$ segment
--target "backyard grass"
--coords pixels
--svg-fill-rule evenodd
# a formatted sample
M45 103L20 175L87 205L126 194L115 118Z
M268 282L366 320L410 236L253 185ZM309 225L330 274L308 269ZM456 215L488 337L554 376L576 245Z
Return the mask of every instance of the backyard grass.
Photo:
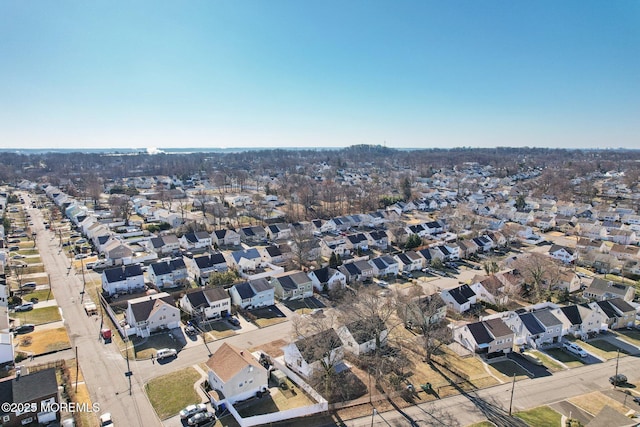
M295 394L292 393L292 390L287 390L286 394L277 388L271 388L269 396L266 396L261 399L255 401L239 410L240 415L244 417L259 415L286 410L298 407L306 406L314 404L315 402L299 389L295 388Z
M515 416L523 420L532 427L544 427L561 426L561 414L546 406L542 406L526 411L516 413Z
M145 386L145 390L150 401L160 419L164 420L175 415L183 408L191 404L201 403L201 399L194 389L194 384L200 379L200 375L192 366L188 368L155 378L149 381Z
M481 422L472 424L466 427L495 427L495 424L489 421L483 421Z
M554 348L545 350L545 353L566 365L571 368L576 367L584 366L584 362L580 359L560 349Z
M607 396L600 392L594 392L578 396L568 399L568 401L589 413L595 415L599 413L607 404L617 411L623 414L625 414L629 409L619 402ZM630 398L629 401L633 401Z
M21 312L15 313L15 317L21 320L23 324L31 323L37 325L48 323L61 320L61 317L58 306L50 306L48 307L38 308L25 312Z
M24 258L23 261L30 265L37 264L42 264L42 260L41 260L40 256L29 256L31 257Z
M24 249L24 248L19 251L20 254L28 256L31 255L38 255L39 253L39 252L36 248L32 248Z
M60 327L60 328L38 331L37 329L31 333L19 336L16 340L18 343L17 350L36 355L44 354L49 352L62 350L71 348L70 342L65 327Z
M199 325L216 339L220 339L235 335L236 334L235 330L230 327L225 321L214 321L207 324ZM211 342L208 339L207 342Z
M157 334L145 339L135 338L132 339L135 350L135 358L140 359L149 359L153 355L155 355L157 349L166 348L173 348L179 351L182 348L171 334L167 333L160 334ZM124 353L123 356L127 357Z
M44 265L42 263L33 265L34 264L31 264L27 263L27 267L26 267L22 269L22 273L23 275L39 273L45 273ZM27 260L22 260L25 261Z

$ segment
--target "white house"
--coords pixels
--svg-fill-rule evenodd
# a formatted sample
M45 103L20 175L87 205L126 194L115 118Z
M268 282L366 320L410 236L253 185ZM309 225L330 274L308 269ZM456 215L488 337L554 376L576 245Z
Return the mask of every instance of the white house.
M167 293L164 292L129 300L125 316L126 321L130 329L128 335L135 334L140 337L147 337L152 333L161 330L173 329L179 327L180 317L180 311L175 305L174 299Z
M250 398L268 389L268 371L246 350L242 350L225 342L210 356L206 363L208 370L208 381L213 391L211 403L217 408L224 403L231 405Z
M134 264L132 265L120 266L103 270L101 277L103 290L109 295L139 292L144 291L144 275L141 266Z
M229 289L229 294L233 304L243 309L250 310L256 308L273 305L275 304L274 293L274 287L264 278L253 280L246 282L236 284Z
M345 350L356 355L366 354L379 348L385 348L387 341L388 329L382 320L377 316L373 319L359 319L348 324L342 326L337 329L337 333L342 341Z
M188 271L183 259L181 258L176 258L171 260L158 262L150 264L147 272L149 280L156 286L161 289L179 286L188 279Z
M342 342L334 329L332 328L308 337L301 338L296 341L291 343L283 348L285 364L291 369L306 378L311 377L316 370L322 369L322 365L329 366L335 366L342 362L344 355L344 350Z
M310 271L308 275L312 282L314 288L319 292L325 291L325 285L327 290L345 289L346 281L346 276L338 270L327 266L322 268Z
M229 295L223 288L208 288L185 294L180 300L180 304L181 308L193 317L203 321L221 318L229 315L231 307L231 300Z
M576 255L573 249L566 247L554 244L549 248L548 253L551 257L564 263L567 264L574 262L576 259Z

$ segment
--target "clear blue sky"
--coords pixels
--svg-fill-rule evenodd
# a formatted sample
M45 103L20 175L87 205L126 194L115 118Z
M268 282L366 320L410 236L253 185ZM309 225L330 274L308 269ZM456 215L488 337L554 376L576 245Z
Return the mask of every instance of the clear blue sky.
M516 146L640 148L640 0L461 1L384 1L366 0L278 1L194 1L44 1L0 0L0 148L285 147L320 147L386 143L390 147Z

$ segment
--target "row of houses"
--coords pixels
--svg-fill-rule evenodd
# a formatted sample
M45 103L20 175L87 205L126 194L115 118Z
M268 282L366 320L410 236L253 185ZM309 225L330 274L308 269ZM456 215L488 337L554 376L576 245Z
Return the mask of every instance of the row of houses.
M468 349L479 354L508 353L516 347L525 345L534 348L559 342L564 335L571 335L577 338L585 339L591 335L610 329L616 329L634 326L636 317L636 309L621 298L614 298L590 303L562 306L549 303L520 310L503 312L484 317L479 321L453 327L453 339Z

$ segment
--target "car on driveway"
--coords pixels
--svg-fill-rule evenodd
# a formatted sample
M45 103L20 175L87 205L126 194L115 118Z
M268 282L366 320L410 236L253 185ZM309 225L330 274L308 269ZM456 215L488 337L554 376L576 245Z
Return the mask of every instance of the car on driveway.
M187 424L190 426L197 426L215 420L215 416L213 413L209 412L200 412L187 419Z
M205 404L199 403L201 404L196 404L190 405L181 410L179 413L181 419L186 419L192 417L197 414L199 413L206 412L207 408Z
M167 358L173 357L177 357L177 350L172 348L165 348L157 350L156 355L157 360L161 360Z
M26 324L18 326L14 329L14 333L17 334L24 334L32 332L35 328L35 324Z
M583 349L574 343L565 342L562 345L565 350L575 355L577 355L584 358L588 356L588 353Z
M240 321L236 318L232 316L231 316L226 319L234 326L239 327L240 325Z
M35 305L31 302L28 302L24 303L15 307L15 311L17 312L21 312L33 310L34 306Z
M634 402L638 404L640 404L640 396L635 396L633 399Z
M187 325L184 329L186 335L191 336L196 335L197 333L197 331L195 327L191 325Z

